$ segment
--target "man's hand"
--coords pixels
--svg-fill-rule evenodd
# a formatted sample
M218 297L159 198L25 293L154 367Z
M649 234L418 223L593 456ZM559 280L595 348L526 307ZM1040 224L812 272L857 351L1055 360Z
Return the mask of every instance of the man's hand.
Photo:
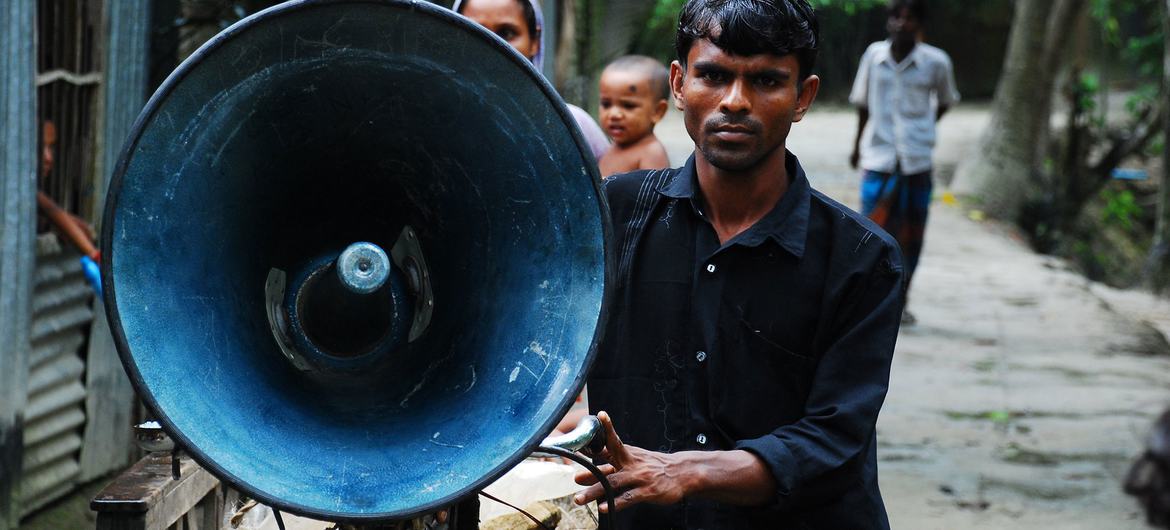
M853 146L853 150L849 158L851 168L856 170L859 166L860 154L860 148L862 136L869 119L869 111L867 107L858 107L858 127Z
M646 503L666 505L679 502L686 496L689 477L685 476L684 467L678 455L655 452L632 446L625 446L619 438L607 413L603 411L597 414L606 437L606 446L599 456L611 463L600 466L600 470L606 475L615 493L615 508L619 511L631 505ZM575 479L578 484L589 486L575 496L574 500L579 506L605 497L604 489L591 472L584 471L577 474ZM608 504L599 501L599 510L604 513L608 510Z

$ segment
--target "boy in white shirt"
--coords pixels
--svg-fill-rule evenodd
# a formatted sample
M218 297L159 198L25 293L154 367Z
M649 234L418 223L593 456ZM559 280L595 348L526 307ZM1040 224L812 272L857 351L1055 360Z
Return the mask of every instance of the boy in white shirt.
M932 151L935 141L935 123L959 98L950 57L943 50L918 41L927 16L923 0L891 0L889 8L888 30L891 38L870 44L862 57L849 100L859 109L859 127L850 161L853 168L863 168L861 191L861 212L876 222L898 240L904 256L907 291L920 256L932 189ZM915 319L907 310L903 315L903 324L913 324Z

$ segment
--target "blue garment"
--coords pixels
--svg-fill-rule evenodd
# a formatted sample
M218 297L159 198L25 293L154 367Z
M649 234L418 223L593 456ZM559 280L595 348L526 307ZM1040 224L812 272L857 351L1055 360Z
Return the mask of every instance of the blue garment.
M932 171L905 175L896 172L888 173L867 170L863 173L861 191L862 214L867 216L894 237L900 245L905 262L906 282L908 287L917 267L923 246L925 232L932 195Z
M591 412L608 411L624 443L660 452L743 449L759 456L771 472L778 487L771 505L749 508L692 498L672 506L638 505L618 513L614 524L621 529L666 529L889 528L878 486L875 423L888 386L890 364L903 304L902 269L897 243L872 222L812 189L795 155L785 157L791 186L770 212L748 230L721 245L704 212L705 206L697 185L694 157L681 169L634 172L610 178L604 186L613 216L618 279L605 336L588 382Z

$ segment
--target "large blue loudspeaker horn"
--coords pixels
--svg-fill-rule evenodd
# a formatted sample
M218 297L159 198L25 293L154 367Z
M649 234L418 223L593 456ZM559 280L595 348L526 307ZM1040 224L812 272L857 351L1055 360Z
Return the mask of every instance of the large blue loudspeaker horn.
M110 184L102 241L105 302L120 356L136 388L170 434L191 456L227 483L276 508L328 520L357 523L408 518L447 506L479 490L527 456L567 410L581 389L605 320L610 270L605 244L610 230L594 161L564 104L532 66L496 37L457 15L420 1L325 1L291 2L259 13L225 30L182 64L155 93L135 125Z

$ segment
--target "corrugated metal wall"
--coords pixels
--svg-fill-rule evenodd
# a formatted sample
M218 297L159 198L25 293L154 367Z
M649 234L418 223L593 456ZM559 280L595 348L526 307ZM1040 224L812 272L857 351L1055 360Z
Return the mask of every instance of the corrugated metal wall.
M100 306L94 306L92 290L82 275L77 252L43 224L37 231L36 190L40 188L69 210L91 223L96 222L114 160L128 129L144 102L150 0L0 0L0 139L0 530L16 528L21 517L67 493L77 484L100 477L127 464L132 451L131 424L134 395L117 358Z
M0 1L0 124L0 210L0 291L0 530L15 527L20 513L18 495L23 446L23 421L26 396L32 285L34 262L36 158L35 75L35 12L32 0Z
M38 236L34 288L33 317L27 405L25 416L23 471L21 486L21 509L25 515L69 492L81 479L80 455L85 412L86 387L84 383L85 363L80 353L94 315L90 307L93 294L84 277L77 252L69 247L64 249L55 233Z

